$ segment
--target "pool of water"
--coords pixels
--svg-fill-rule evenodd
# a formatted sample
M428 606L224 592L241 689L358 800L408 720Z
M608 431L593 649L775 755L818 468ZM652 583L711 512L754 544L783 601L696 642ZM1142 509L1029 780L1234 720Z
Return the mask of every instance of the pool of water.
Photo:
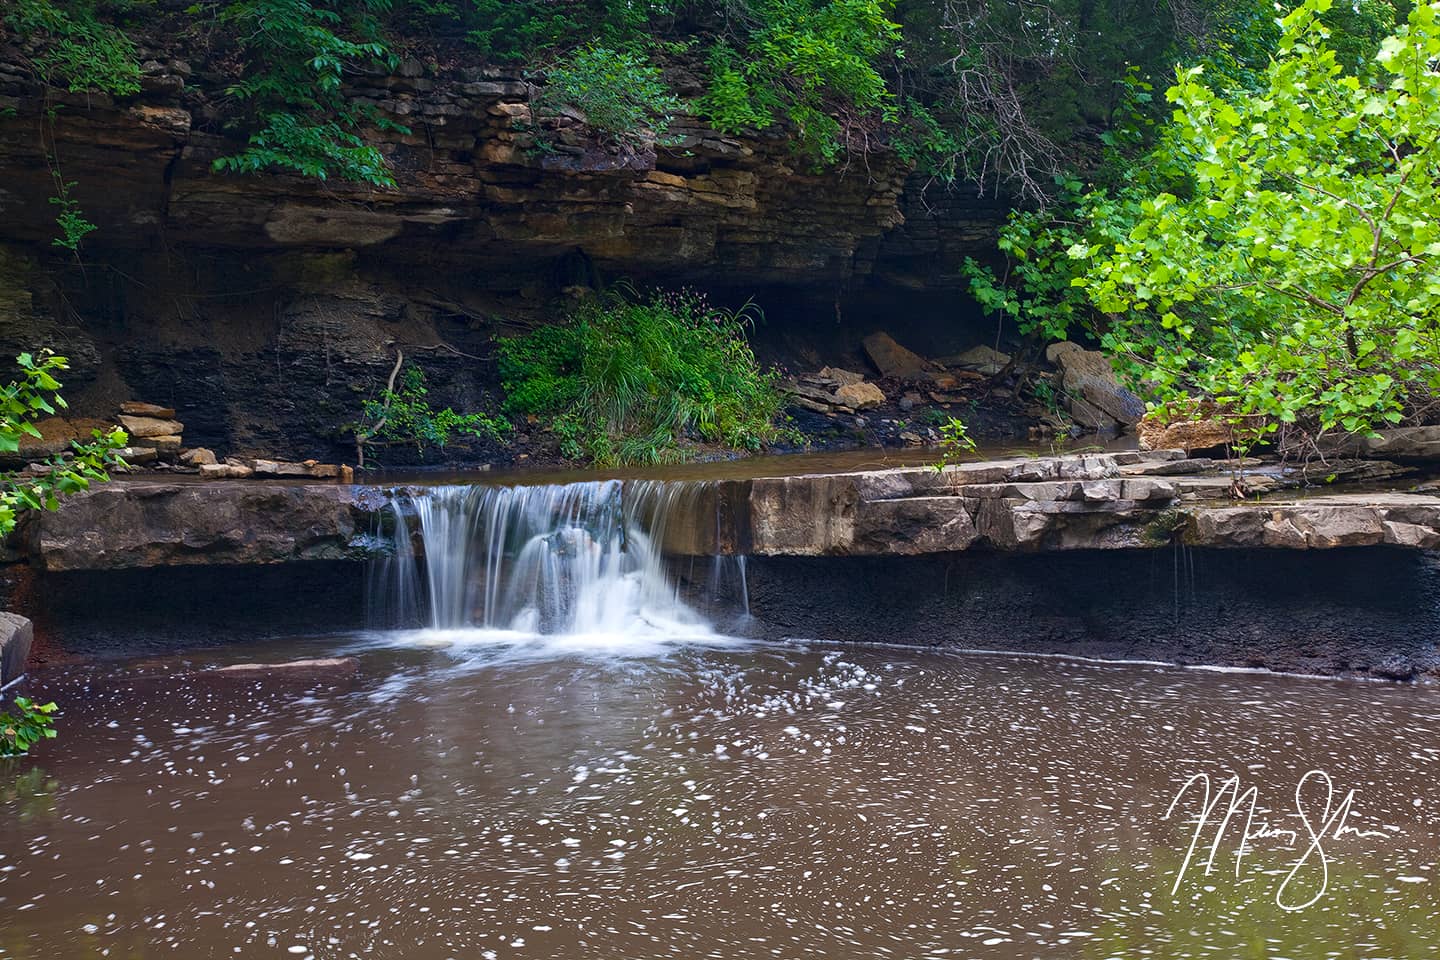
M63 733L35 758L0 769L0 957L639 958L1419 957L1436 955L1440 692L1433 688L888 648L750 644L706 634L644 643L452 629L235 646L201 659L82 666L32 679L33 692L64 703ZM1198 782L1169 810L1188 778L1200 773L1257 788L1257 810L1237 876L1234 821L1205 874L1213 824L1176 888L1196 828ZM358 676L334 688L282 682L195 679L217 660L263 661L338 654L357 657ZM1321 853L1294 868L1307 848L1301 809L1322 834ZM1327 832L1322 782L1322 770L1334 788ZM1345 825L1334 821L1352 789Z

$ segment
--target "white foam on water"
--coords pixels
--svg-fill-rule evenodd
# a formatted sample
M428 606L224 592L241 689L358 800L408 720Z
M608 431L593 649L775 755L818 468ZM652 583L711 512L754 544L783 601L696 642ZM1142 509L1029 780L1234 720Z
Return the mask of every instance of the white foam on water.
M668 524L704 522L703 496L709 484L607 481L512 487L448 486L398 492L394 500L393 559L373 586L385 599L390 622L420 627L370 634L366 644L441 649L463 661L491 663L518 659L655 656L684 645L741 643L716 631L710 620L684 600L661 552ZM709 588L712 597L722 591L725 570L733 572L740 614L747 604L742 562L726 568L718 559L712 565Z

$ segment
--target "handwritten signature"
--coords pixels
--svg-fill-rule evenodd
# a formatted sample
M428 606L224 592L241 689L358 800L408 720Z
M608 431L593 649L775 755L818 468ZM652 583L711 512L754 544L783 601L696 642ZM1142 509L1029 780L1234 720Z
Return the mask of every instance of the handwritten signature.
M1328 890L1329 864L1323 844L1328 839L1339 839L1347 835L1364 838L1389 836L1382 831L1363 830L1348 824L1355 803L1356 791L1352 789L1336 804L1336 789L1329 774L1316 768L1303 775L1295 788L1295 814L1301 823L1300 831L1273 826L1267 821L1256 822L1258 791L1254 785L1242 791L1238 775L1221 781L1216 791L1208 774L1198 772L1183 784L1161 820L1169 820L1193 791L1200 801L1191 841L1170 893L1177 894L1196 856L1206 829L1216 822L1216 813L1222 813L1204 860L1204 876L1212 873L1228 827L1238 814L1244 813L1244 826L1235 849L1235 875L1238 880L1248 843L1261 840L1279 840L1294 848L1304 838L1305 848L1274 894L1277 905L1287 911L1300 911L1316 903ZM1320 882L1314 893L1302 902L1294 891L1305 887L1298 879L1319 870ZM1314 783L1323 788L1323 805L1316 811L1314 798L1306 801L1307 785Z

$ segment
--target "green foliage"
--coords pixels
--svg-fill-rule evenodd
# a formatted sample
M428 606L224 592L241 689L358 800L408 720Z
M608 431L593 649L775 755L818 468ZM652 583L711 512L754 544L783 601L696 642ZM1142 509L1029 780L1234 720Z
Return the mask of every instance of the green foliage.
M966 424L958 418L950 417L940 427L942 458L935 466L936 471L942 470L949 464L961 461L965 455L976 450L976 442L969 436Z
M96 225L86 219L77 201L71 195L70 190L76 185L73 181L67 182L59 172L58 167L52 167L52 177L55 183L56 195L49 198L49 202L60 208L55 221L60 230L60 235L52 239L52 245L65 249L78 256L80 245L84 238L97 229Z
M761 370L745 338L746 311L734 313L710 307L699 294L657 293L648 299L610 295L582 304L566 324L541 328L525 336L500 342L500 370L510 412L546 418L561 441L563 455L606 465L661 462L681 459L685 442L697 440L754 451L787 435L776 423L784 405L774 373Z
M399 60L379 38L379 25L373 14L389 5L387 0L363 0L357 4L328 0L236 0L222 10L222 20L235 31L250 62L249 75L229 88L228 94L251 107L254 130L244 152L215 160L214 169L252 174L273 168L289 169L306 176L326 179L330 176L382 186L395 185L384 156L355 132L366 122L394 129L404 129L350 103L341 90L346 69L376 63L393 68Z
M22 510L58 510L60 497L87 489L93 483L109 480L108 469L123 463L114 452L127 444L129 438L117 427L106 434L96 430L90 443L72 442L72 451L52 458L47 464L51 469L45 476L21 477L14 474L0 475L0 539L12 532ZM20 378L0 388L0 452L13 453L19 451L21 436L42 437L34 422L44 416L51 416L67 405L59 394L61 385L54 375L68 367L65 357L43 354L38 357L27 352L15 358L21 373Z
M483 55L501 62L532 61L549 53L567 53L583 43L620 49L633 49L652 39L654 21L671 15L685 0L649 0L640 3L627 0L457 0L452 4L438 4L437 18L446 24L459 24L467 41Z
M5 17L5 23L22 37L42 39L45 48L33 61L46 84L65 84L71 92L98 91L116 96L130 96L140 91L138 57L133 43L120 28L98 21L93 2L56 3L52 0L18 0Z
M379 443L413 445L418 453L432 447L444 449L458 434L498 442L511 428L508 422L479 412L460 414L449 408L437 410L430 405L424 372L418 365L406 364L400 372L397 385L387 386L378 399L367 400L363 403L361 420L355 431L357 446L360 450L363 464L363 448Z
M894 120L899 114L880 65L899 48L901 27L887 16L894 0L733 0L728 5L728 22L735 25L712 47L709 59L712 81L697 105L718 129L731 132L747 128L765 129L785 120L793 127L801 152L829 163L837 160L847 148L860 143L878 126L874 119Z
M54 702L38 706L28 698L16 696L12 705L15 713L0 710L0 758L25 755L32 746L46 739L52 739L57 736L52 715L59 709Z
M638 54L597 46L584 48L547 71L546 84L537 100L538 107L554 111L567 107L581 112L591 128L616 142L638 144L647 134L660 139L681 106L679 99L669 93L659 70Z
M1307 0L1282 21L1283 37L1260 90L1224 97L1207 85L1198 69L1184 70L1167 97L1176 105L1172 142L1190 166L1189 190L1146 195L1118 242L1076 244L1072 255L1092 262L1078 280L1099 308L1115 317L1103 341L1121 359L1128 373L1162 401L1198 392L1214 398L1231 416L1300 424L1311 431L1366 431L1431 411L1440 391L1440 280L1433 267L1440 245L1440 93L1440 2L1420 3L1405 25L1383 40L1369 69L1348 74L1328 42L1330 0Z

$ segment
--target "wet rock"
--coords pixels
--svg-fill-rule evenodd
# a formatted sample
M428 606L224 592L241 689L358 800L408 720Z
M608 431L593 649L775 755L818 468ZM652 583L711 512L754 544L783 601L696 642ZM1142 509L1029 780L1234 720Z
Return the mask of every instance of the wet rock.
M352 657L306 659L276 663L250 663L229 665L197 674L196 679L220 679L249 681L315 684L331 684L344 683L353 680L358 671L358 661Z
M122 414L119 418L120 424L131 437L142 439L161 436L177 436L182 434L184 429L183 424L175 420Z
M8 612L0 612L0 689L23 674L33 640L33 628L30 620L22 616Z
M214 452L206 448L195 448L184 451L179 458L181 463L190 466L197 466L216 465L218 461Z
M838 401L845 406L858 410L873 408L885 402L886 398L883 392L874 384L863 382L851 382L843 385L837 390L835 395Z
M152 419L169 420L176 418L176 411L172 408L166 407L144 402L130 401L120 403L120 413L127 415Z
M886 332L876 332L864 338L863 345L865 352L882 376L886 378L905 378L917 376L935 367L924 358L901 345Z

